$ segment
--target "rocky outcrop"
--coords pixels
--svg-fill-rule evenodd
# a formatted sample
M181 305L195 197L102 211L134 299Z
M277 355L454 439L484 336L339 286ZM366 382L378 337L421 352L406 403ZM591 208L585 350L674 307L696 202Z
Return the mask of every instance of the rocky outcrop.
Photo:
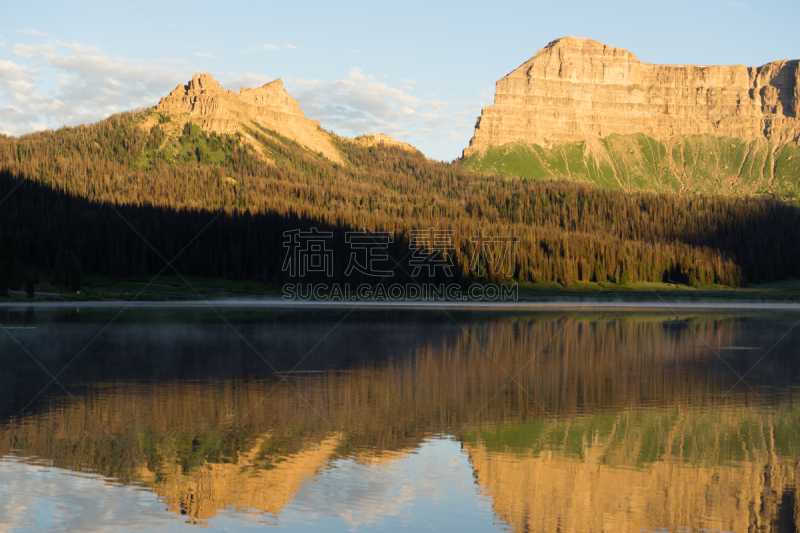
M244 132L242 124L251 126L253 121L290 139L336 162L341 162L341 156L333 144L330 134L321 129L320 123L306 118L297 102L284 88L280 78L258 88L242 89L238 93L225 89L209 74L198 73L185 85L179 85L155 107L158 111L173 114L188 114L189 119L207 131L222 134L232 134Z
M477 482L492 501L496 517L505 522L516 532L547 533L556 531L636 533L644 531L729 531L794 531L797 526L794 495L800 486L800 467L793 461L779 460L729 465L690 467L671 458L658 462L643 469L610 466L593 457L581 459L562 457L554 453L532 454L490 453L481 445L464 448L470 457Z
M800 134L798 72L800 64L797 60L776 61L760 67L655 65L640 62L633 53L592 40L569 37L553 41L524 64L497 82L494 104L482 110L470 146L463 151L465 157L490 147L519 141L546 146L558 143L605 137L612 134L644 134L660 142L681 135L708 134L750 141L764 138L776 145L798 141Z
M352 139L352 142L360 145L369 147L381 145L401 148L410 151L416 151L416 148L409 144L395 139L382 133L365 135Z
M183 472L179 460L163 462L164 466L156 473L142 467L138 473L139 479L152 488L166 505L168 510L187 517L190 523L201 524L217 515L220 510L233 508L247 512L266 512L276 517L297 493L304 480L313 478L335 452L342 439L341 435L335 434L317 443L309 443L297 453L284 457L269 469L257 464L261 446L267 438L259 439L249 451L240 455L235 463L205 463L190 473Z

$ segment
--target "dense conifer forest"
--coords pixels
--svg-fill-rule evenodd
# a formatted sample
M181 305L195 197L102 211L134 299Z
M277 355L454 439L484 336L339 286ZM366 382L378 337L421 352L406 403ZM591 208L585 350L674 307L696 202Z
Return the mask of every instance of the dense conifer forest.
M394 233L387 270L398 264L392 283L409 277L413 229L453 230L452 258L456 281L556 281L568 287L578 281L670 281L695 285L719 284L733 287L800 276L800 210L771 199L611 191L562 181L542 181L477 174L460 165L431 161L418 152L382 145L370 147L336 137L336 142L347 164L336 164L254 123L246 132L266 148L262 151L244 137L210 135L188 124L177 139L169 139L163 132L164 115L150 128L142 126L150 111L115 115L97 124L0 139L0 200L0 233L13 239L14 285L19 287L36 271L52 277L56 283L79 286L82 272L122 277L154 274L172 265L182 274L280 284L289 281L284 265L284 230L316 228L332 231L336 265L332 281L377 282L356 272L344 275L350 252L345 243L345 232L364 229ZM479 228L488 236L508 235L512 226L518 238L513 277L488 270L482 277L469 269Z

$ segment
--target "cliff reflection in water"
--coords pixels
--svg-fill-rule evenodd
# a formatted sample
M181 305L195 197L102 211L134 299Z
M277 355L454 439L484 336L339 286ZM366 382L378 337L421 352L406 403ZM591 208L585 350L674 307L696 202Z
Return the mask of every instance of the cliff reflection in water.
M91 380L73 376L79 403L54 395L12 423L0 439L0 454L50 460L55 467L94 472L127 483L141 484L159 495L171 512L186 515L191 522L210 524L225 507L272 514L278 519L295 497L336 461L346 459L369 468L405 461L424 440L440 434L457 438L468 457L480 491L491 499L496 517L519 531L634 531L647 530L794 531L800 509L796 497L800 476L800 406L795 405L792 385L798 375L797 334L792 331L747 377L748 385L740 383L729 365L743 375L780 337L797 317L749 317L586 314L573 317L558 315L457 316L464 330L449 321L416 321L409 318L357 316L327 343L316 364L324 371L293 374L285 381L248 370L240 375L217 377L215 353L205 353L211 372L182 379L146 379L147 369L125 367L123 346L102 346L116 363L92 370ZM289 360L310 341L300 334L294 345L287 334L274 346L275 329L250 325L258 346L277 360ZM184 324L165 352L152 354L154 360L187 357L196 341L215 349L199 332L208 326ZM381 335L392 328L396 336L384 350L357 340ZM132 323L116 336L125 342L148 325ZM89 356L97 363L103 354Z

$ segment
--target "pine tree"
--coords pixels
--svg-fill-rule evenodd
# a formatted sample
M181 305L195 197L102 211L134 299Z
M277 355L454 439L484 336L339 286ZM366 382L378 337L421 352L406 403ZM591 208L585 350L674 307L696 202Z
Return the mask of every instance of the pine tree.
M15 279L15 270L14 241L12 235L3 235L0 239L0 296L8 296L8 290L16 286Z

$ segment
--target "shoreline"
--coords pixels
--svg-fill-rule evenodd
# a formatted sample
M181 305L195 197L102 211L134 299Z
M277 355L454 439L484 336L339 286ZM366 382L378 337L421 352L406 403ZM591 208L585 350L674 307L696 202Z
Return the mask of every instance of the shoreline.
M53 302L0 302L0 309L61 308L134 308L139 309L156 308L187 309L206 308L273 309L307 309L422 310L491 311L568 311L581 312L642 310L671 314L675 311L769 311L800 312L800 302L776 302L656 301L627 302L623 301L544 301L502 302L404 301L400 302L352 301L290 301L269 298L265 299L227 299L148 301L98 301L84 300Z
M211 305L224 307L285 308L304 308L431 309L436 308L490 310L615 309L753 309L800 310L800 278L734 289L720 286L691 287L667 283L636 282L626 285L609 283L579 282L568 288L549 282L517 284L512 292L485 294L480 291L474 295L466 289L456 293L390 295L379 291L362 294L358 292L286 293L282 287L256 282L223 280L211 278L182 278L164 275L153 278L130 278L119 280L88 274L78 295L76 291L47 283L37 284L34 299L17 290L8 297L0 297L0 308L78 306L119 308L126 307L194 307Z

